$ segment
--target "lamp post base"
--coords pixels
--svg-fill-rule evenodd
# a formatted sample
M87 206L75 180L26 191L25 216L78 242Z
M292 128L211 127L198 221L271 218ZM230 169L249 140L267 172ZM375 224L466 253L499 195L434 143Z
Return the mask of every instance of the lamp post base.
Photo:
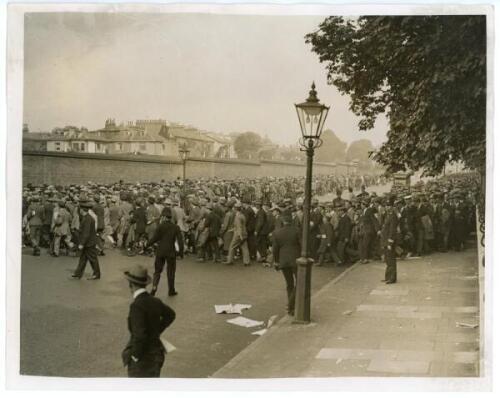
M298 324L306 324L310 323L310 314L311 292L311 269L314 262L312 258L301 257L296 260L297 266L297 284L296 289L295 312L295 318L293 323Z

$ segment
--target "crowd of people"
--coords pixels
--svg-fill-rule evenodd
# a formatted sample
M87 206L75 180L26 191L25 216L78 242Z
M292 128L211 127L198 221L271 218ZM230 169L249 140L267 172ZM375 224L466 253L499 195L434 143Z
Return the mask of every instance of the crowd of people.
M248 205L260 202L268 211L284 201L300 202L304 183L303 178L271 178L222 180L216 179L187 180L185 184L179 179L173 182L128 184L121 181L115 184L100 185L90 182L82 185L56 186L47 185L39 186L28 185L23 192L23 244L33 247L33 255L40 255L40 247L47 248L51 255L70 254L77 251L80 231L82 203L91 203L90 215L95 218L98 237L97 247L99 254L103 255L105 246L125 248L130 254L143 253L142 247L148 238L152 237L159 224L163 208L171 207L174 219L186 238L186 250L199 253L204 241L213 247L214 225L208 238L201 222L212 209L219 217L223 230L220 236L225 243L225 251L228 250L232 227L230 217L225 217L226 210L239 203ZM359 176L322 176L315 179L312 190L318 195L324 195L339 188L353 190L351 186L385 184L385 177ZM251 258L256 257L251 237L250 242ZM254 231L253 220L248 220L249 233Z
M301 227L303 178L262 178L256 179L217 180L177 181L172 182L100 185L92 183L66 186L27 186L23 193L23 244L33 247L33 255L40 255L40 247L45 247L52 256L78 252L82 202L86 204L96 223L98 255L104 255L106 246L122 248L130 255L141 254L152 255L152 247L145 247L161 223L163 209L170 208L173 220L183 233L185 253L196 254L199 261L207 260L233 262L236 255L247 265L252 261L259 261L267 265L272 263L270 246L272 231L281 226L284 212L291 213L295 225ZM319 176L313 182L309 254L320 265L328 261L342 264L359 260L363 262L381 257L380 232L384 220L386 199L390 196L398 213L398 255L424 255L436 250L462 249L468 233L475 227L474 192L469 186L475 182L474 176L461 175L432 181L397 190L395 186L390 195L378 195L367 192L366 187L387 183L384 177ZM334 192L336 196L332 201L319 201L317 197ZM353 182L360 183L361 192L354 195Z
M208 180L128 184L121 181L112 185L28 186L23 190L23 244L32 247L33 255L40 256L40 247L46 247L51 255L72 254L81 256L71 279L81 279L88 261L93 270L90 280L101 279L98 255L104 255L108 247L122 248L129 255L155 255L153 279L144 266L137 264L125 273L133 299L129 316L130 341L122 352L123 365L127 367L129 377L159 377L166 351L158 335L175 320L175 311L155 297L165 264L167 268L168 297L177 295L175 288L176 258L191 253L201 262L213 261L231 265L239 258L245 266L258 262L281 271L286 283L288 314L294 316L297 269L297 261L304 253L301 232L303 228L303 178ZM397 282L397 257L426 255L434 251L463 250L468 236L475 228L476 202L479 183L476 175L470 173L443 177L409 186L393 185L391 190L382 194L367 191L367 185L387 184L387 179L380 177L323 176L315 178L309 218L309 240L305 249L308 261L319 267L329 262L339 266L357 262L363 263L384 258L387 265L383 282L389 284ZM148 328L155 332L149 337L140 332ZM335 191L334 199L318 198ZM148 292L145 287L151 283L153 288ZM360 192L352 186L359 183Z

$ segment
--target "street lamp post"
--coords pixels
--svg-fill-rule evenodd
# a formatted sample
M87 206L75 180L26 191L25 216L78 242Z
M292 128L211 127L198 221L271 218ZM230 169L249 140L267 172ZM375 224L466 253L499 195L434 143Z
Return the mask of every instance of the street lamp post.
M295 105L301 129L302 136L300 140L301 150L305 151L307 156L307 162L305 188L305 195L303 205L302 236L301 257L296 260L297 264L297 273L295 305L295 323L310 323L311 289L311 268L313 263L313 259L309 257L308 249L309 241L309 233L311 194L312 173L314 150L322 145L322 141L320 137L330 107L320 104L313 81L309 95L305 102Z
M183 190L185 189L186 171L186 164L190 151L187 146L185 142L184 144L183 143L179 148L179 153L181 158L183 162Z

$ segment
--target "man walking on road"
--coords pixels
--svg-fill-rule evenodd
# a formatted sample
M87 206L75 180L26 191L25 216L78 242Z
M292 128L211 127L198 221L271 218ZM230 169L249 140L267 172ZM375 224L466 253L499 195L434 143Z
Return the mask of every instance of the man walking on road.
M161 215L164 220L158 227L153 237L148 242L146 247L151 246L158 241L158 246L156 250L155 264L155 270L153 278L153 284L151 292L152 297L156 294L163 269L166 261L167 267L168 296L174 296L178 294L175 288L176 258L176 253L175 242L177 241L179 248L179 252L180 258L183 258L184 250L184 243L181 231L178 225L172 223L172 212L170 207L165 207Z
M139 377L159 377L164 362L166 351L160 339L161 334L175 319L176 315L174 311L160 300L148 294L145 287L152 281L146 270L142 265L137 265L124 273L129 283L129 287L133 297L133 301L130 307L128 319L128 327L130 334L130 339L122 354L122 360L128 371L128 377L132 378Z
M234 232L232 240L229 249L227 261L224 263L227 265L232 265L235 252L235 250L239 247L242 253L244 266L250 266L250 259L248 246L247 241L248 234L246 226L246 219L244 215L241 210L241 203L237 202L234 206L236 212L234 218Z
M296 280L297 270L296 259L300 257L301 245L300 229L292 224L292 216L287 210L283 216L283 227L273 232L273 255L276 269L281 270L285 279L288 299L288 306L287 310L289 315L294 315Z
M94 203L87 201L80 203L81 219L80 223L79 240L78 248L81 252L79 262L76 270L71 276L72 279L80 279L83 275L88 260L93 270L93 275L87 279L90 280L97 280L101 278L100 270L96 247L97 243L96 227L97 221L89 214L89 210L93 208Z
M396 259L395 244L398 226L398 216L397 216L393 206L393 199L389 198L386 203L386 215L381 233L384 250L384 254L386 265L385 277L383 281L387 284L392 284L397 282L397 264Z

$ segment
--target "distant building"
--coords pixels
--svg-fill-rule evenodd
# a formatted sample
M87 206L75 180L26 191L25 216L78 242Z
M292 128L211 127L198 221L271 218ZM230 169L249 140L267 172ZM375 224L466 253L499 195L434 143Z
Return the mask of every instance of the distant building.
M215 133L206 133L207 137L213 140L214 144L213 145L213 157L218 158L236 158L236 154L234 150L234 140L232 137L221 134Z
M186 145L190 151L189 156L203 158L236 158L233 144L235 138L221 134L201 131L194 127L175 123L167 123L165 119L142 120L117 124L115 119L109 118L104 122L104 127L95 131L88 131L85 127L67 126L54 128L51 133L28 133L27 126L23 127L23 149L27 150L42 151L114 154L136 154L179 157L179 146Z
M149 127L146 129L138 127L132 124L116 126L114 119L108 119L105 124L104 128L96 131L90 132L86 129L69 126L53 129L52 133L31 133L23 134L23 149L28 150L62 152L102 153L103 154L139 154L164 156L169 154L167 147L167 141L158 135L158 131ZM170 155L173 155L175 147L170 149ZM175 145L171 139L171 146Z
M170 138L174 139L178 147L185 144L190 150L189 156L192 157L208 158L214 156L214 148L215 144L214 140L194 127L174 123L168 125L168 133Z

